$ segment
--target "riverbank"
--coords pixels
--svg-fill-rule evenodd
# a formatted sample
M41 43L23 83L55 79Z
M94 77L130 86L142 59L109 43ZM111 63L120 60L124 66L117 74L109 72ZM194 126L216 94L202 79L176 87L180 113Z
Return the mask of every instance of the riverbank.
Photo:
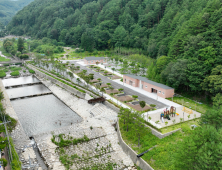
M126 167L133 166L132 160L125 154L120 146L119 147L117 133L113 125L117 119L117 113L112 110L101 104L93 105L88 104L87 100L79 98L69 93L69 92L45 79L39 78L45 86L46 86L61 100L74 111L78 113L83 119L83 122L76 124L71 125L67 127L56 130L52 132L48 132L34 136L38 146L45 160L52 169L57 169L54 167L59 167L60 170L65 169L59 160L59 155L54 153L57 147L52 143L51 138L55 135L63 134L71 136L74 138L81 137L85 134L88 136L91 136L91 138L100 138L105 135L106 140L110 142L112 146L113 150L111 157L114 161L118 162L119 166ZM103 110L101 115L95 110L99 108ZM96 130L92 133L91 127ZM94 116L90 113L93 112ZM99 141L96 142L100 145ZM84 148L87 150L88 148Z
M15 146L15 149L19 156L19 160L15 160L18 162L22 161L24 166L25 165L29 162L29 156L31 160L31 161L37 163L38 163L38 161L35 153L32 147L29 146L32 146L31 142L28 136L26 135L22 126L17 115L12 106L8 95L2 82L2 80L0 80L0 88L3 93L4 97L4 98L2 102L3 106L5 109L6 114L13 118L17 121L17 124L14 130L13 129L10 135L12 138L13 142ZM29 149L26 149L25 148L25 147L29 147ZM25 150L23 152L23 149L25 149Z

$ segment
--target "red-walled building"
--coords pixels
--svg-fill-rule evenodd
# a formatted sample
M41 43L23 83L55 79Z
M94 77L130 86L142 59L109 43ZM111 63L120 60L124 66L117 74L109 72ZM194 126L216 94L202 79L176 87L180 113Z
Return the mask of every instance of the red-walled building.
M140 88L146 91L151 93L155 93L159 96L163 98L166 98L173 97L174 93L174 88L158 83L147 79L147 78L139 76L137 76L129 74L125 74L124 76L123 74L123 82L132 86Z
M95 65L97 61L98 62L101 63L106 63L106 59L103 57L85 57L84 60L84 64L89 65Z

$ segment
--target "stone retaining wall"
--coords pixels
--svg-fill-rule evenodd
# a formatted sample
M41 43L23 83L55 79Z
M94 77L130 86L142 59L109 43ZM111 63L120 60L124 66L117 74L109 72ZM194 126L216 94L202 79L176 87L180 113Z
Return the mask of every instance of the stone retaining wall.
M86 93L83 93L79 91L74 88L67 85L49 76L43 73L38 70L33 66L29 64L27 66L34 70L38 76L45 78L49 80L53 83L56 84L65 89L71 93L85 99ZM169 132L165 134L163 134L159 132L155 129L149 126L146 126L151 129L152 134L156 136L160 139L161 139L174 133L181 129L180 128L176 130ZM112 104L107 101L105 101L104 105L105 105L113 110L118 113L120 109L116 107L116 106ZM94 97L99 97L89 91L86 91L88 94ZM43 69L37 68L41 70ZM81 90L81 87L77 87L80 88ZM47 72L44 70L43 70L43 71ZM49 74L51 74L50 72ZM67 83L69 83L68 81ZM83 90L85 90L84 88Z
M27 66L34 70L39 77L44 78L49 80L53 83L59 85L60 87L65 89L71 93L80 97L81 98L85 98L85 96L86 94L81 92L74 88L63 83L58 80L54 79L54 78L47 75L41 72L33 67L29 65Z
M45 78L51 81L52 83L57 84L61 87L64 88L71 93L73 93L73 94L78 96L82 98L85 98L86 94L81 92L80 92L74 88L71 87L51 77L43 73L35 68L36 67L29 64L27 66L34 70L38 76ZM107 101L105 101L104 105L105 105L113 110L118 113L119 112L119 108L118 108L112 104ZM89 91L87 91L84 89L82 90L84 90L90 95L97 98L99 96L97 96ZM37 69L39 69L45 72L46 72L46 71L39 68ZM80 88L81 90L81 87L77 87ZM50 73L49 73L47 74L52 74Z
M145 170L153 170L153 168L145 161L141 158L138 158L137 156L138 154L133 150L123 141L120 131L118 121L117 122L117 132L119 143L125 153L131 158L134 163L142 169Z

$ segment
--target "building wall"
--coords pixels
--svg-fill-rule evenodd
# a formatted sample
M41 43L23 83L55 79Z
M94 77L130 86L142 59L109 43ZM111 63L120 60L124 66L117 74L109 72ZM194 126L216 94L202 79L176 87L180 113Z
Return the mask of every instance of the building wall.
M88 60L84 59L84 64L89 65L95 65L97 61L100 63L106 63L106 59L94 60Z
M84 60L84 64L88 64L87 60L85 58Z
M168 89L166 92L165 98L168 98L173 97L174 93L174 89Z
M123 82L127 84L132 85L134 87L139 87L139 82L141 82L137 79L132 78L125 75L123 75ZM131 81L134 83L130 84L130 82ZM125 82L125 80L126 80L126 81Z
M141 83L143 86L140 85L140 80L134 78L128 77L130 76L123 75L123 79L124 83L131 85L134 87L142 88L144 90L148 92L152 93L152 88L156 90L157 90L157 95L163 98L166 98L173 97L174 93L174 89L164 89L154 85L150 84L146 82L141 81ZM130 84L130 82L131 81L134 83ZM126 78L126 82L125 80Z

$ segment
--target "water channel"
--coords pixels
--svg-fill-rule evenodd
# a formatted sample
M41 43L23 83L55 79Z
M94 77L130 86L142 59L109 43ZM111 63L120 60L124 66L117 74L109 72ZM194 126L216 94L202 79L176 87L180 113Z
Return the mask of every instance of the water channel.
M11 101L14 109L22 125L25 132L28 136L32 136L38 134L55 130L55 129L71 125L72 124L77 123L82 121L82 118L76 113L67 106L59 99L52 94L42 96L32 97L28 97L23 99L19 99L19 97L23 97L31 95L44 93L46 92L50 92L50 90L42 84L38 84L36 85L19 87L15 88L10 88L6 90L10 98L14 98L18 97L18 99ZM17 85L23 85L29 83L34 83L39 81L36 77L31 76L27 77L13 78L3 80L4 86Z
M3 84L5 87L19 85L32 83L41 82L34 76L27 76L27 77L11 78L2 80Z
M36 84L38 85L26 86L15 88L11 88L6 90L8 95L10 99L12 98L16 98L28 96L33 95L46 93L51 91L48 88L41 84Z

